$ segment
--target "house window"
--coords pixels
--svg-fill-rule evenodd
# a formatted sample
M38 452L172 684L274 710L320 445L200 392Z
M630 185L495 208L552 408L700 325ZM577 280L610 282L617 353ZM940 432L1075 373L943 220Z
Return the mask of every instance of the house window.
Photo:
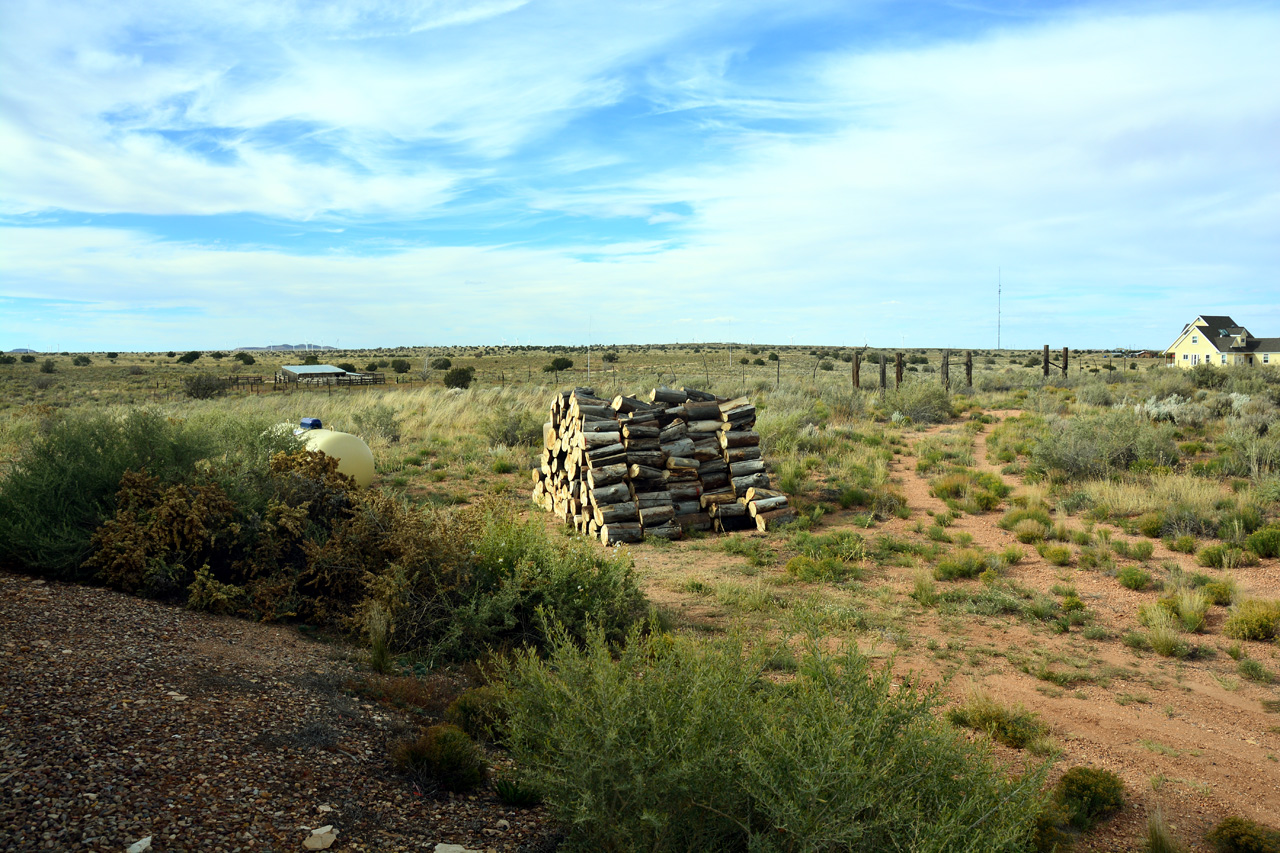
M1269 363L1269 354L1264 354L1263 353L1262 358L1263 363Z
M1228 363L1228 358L1227 354L1222 354L1221 357L1221 364L1225 365L1226 364Z
M1198 336L1193 335L1191 341L1192 344L1198 344Z
M1183 361L1184 360L1188 360L1189 359L1189 355L1184 353L1182 356Z
M1191 354L1191 361L1192 365L1199 365L1199 358L1200 358L1199 354Z

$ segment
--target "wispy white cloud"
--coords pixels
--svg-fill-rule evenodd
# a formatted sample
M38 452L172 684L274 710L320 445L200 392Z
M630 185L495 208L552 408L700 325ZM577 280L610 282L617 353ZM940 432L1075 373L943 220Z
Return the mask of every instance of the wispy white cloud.
M189 18L149 5L103 6L61 34L23 22L21 46L6 48L0 74L32 84L6 87L0 135L3 210L171 213L255 212L290 219L324 216L335 231L362 217L431 218L484 207L506 222L560 214L583 226L537 242L504 230L463 232L450 247L389 235L371 257L350 227L329 254L307 256L99 229L0 229L2 294L23 298L58 296L100 306L134 305L134 315L95 333L86 309L82 334L166 334L165 311L203 310L216 347L282 332L367 341L492 341L495 328L525 338L573 340L580 324L548 329L546 317L621 316L632 339L669 339L672 315L726 329L709 337L847 342L912 340L956 346L994 344L994 272L1005 269L1005 344L1115 345L1138 333L1143 345L1160 345L1165 328L1203 311L1254 311L1250 326L1280 334L1273 279L1280 252L1280 71L1273 59L1280 17L1262 6L1130 15L1090 8L973 33L776 56L777 75L742 72L769 37L760 31L710 37L725 8L639 7L623 12L582 5L401 6L333 4L308 17L297 6L214 5ZM147 13L155 38L119 39ZM37 9L15 1L0 26ZM290 304L293 329L278 329L280 304ZM734 8L738 22L759 8Z

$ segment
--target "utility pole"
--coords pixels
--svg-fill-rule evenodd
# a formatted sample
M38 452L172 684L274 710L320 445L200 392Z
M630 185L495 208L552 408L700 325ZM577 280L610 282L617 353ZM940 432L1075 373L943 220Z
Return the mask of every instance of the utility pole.
M997 321L997 350L1002 350L1001 341L1001 319L1002 285L1002 268L998 268L998 298Z

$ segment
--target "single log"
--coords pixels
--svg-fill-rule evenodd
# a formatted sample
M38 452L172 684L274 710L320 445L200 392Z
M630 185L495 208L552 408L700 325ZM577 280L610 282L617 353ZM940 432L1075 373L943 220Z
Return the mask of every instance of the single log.
M794 508L787 507L785 508L759 514L755 518L756 527L760 531L764 532L786 522L792 521L798 516Z
M676 420L660 430L660 441L665 444L675 441L687 435L687 425L685 421L681 420Z
M669 491L665 491L645 492L641 492L636 495L636 502L638 507L642 509L660 506L674 506Z
M713 515L716 517L742 517L748 515L748 510L746 506L740 503L735 501L731 502L726 502L715 505Z
M756 408L753 404L749 404L728 409L722 409L720 417L724 421L736 421L748 419L754 419L756 415Z
M641 411L634 412L627 416L627 421L631 423L642 424L649 424L658 425L661 412L657 410Z
M745 515L738 517L718 517L714 519L715 528L718 532L727 533L753 529L755 524L749 516Z
M576 405L571 411L574 417L581 418L590 417L600 419L616 419L617 413L611 406L605 405Z
M632 521L638 518L638 506L633 500L621 503L606 505L597 505L594 510L594 517L598 524L606 524L623 521Z
M688 429L691 434L696 434L701 433L708 434L712 434L720 432L723 426L723 422L718 420L694 420L689 422Z
M699 461L693 458L674 456L666 458L665 465L670 470L679 470L683 469L696 471L700 465Z
M638 464L629 465L627 472L627 476L632 480L653 481L666 481L670 475L668 471Z
M555 426L550 422L543 423L543 444L545 448L550 449L554 446L558 436Z
M726 413L745 406L751 405L750 398L745 396L723 401L718 407L721 413Z
M685 392L664 387L652 389L650 395L651 400L656 403L681 404L687 400L688 396Z
M775 497L758 499L746 505L752 517L756 517L760 514L788 506L788 500L786 496Z
M710 530L712 523L711 517L705 513L687 515L677 515L675 520L681 527L684 531L695 530Z
M718 398L712 393L696 389L691 389L686 387L681 389L686 393L689 400L696 402L718 402Z
M659 427L652 425L627 422L623 425L622 430L623 436L629 439L659 439L662 431Z
M723 451L724 459L731 464L737 462L760 459L762 455L760 448L757 446L732 448Z
M755 474L762 474L765 470L765 466L763 460L748 460L729 464L731 477L738 478Z
M611 524L601 525L599 534L602 544L611 545L617 543L633 543L640 542L643 538L643 532L639 523L625 522Z
M661 444L661 449L673 456L691 456L695 449L695 443L693 438L685 437L671 442L665 442Z
M592 502L597 505L618 503L632 499L630 484L624 482L591 489L590 493Z
M622 440L618 432L581 432L577 434L576 440L577 446L589 449L593 449L618 443Z
M763 488L753 488L747 490L744 497L747 502L757 501L762 499L785 496L784 492Z
M719 447L718 443L713 438L708 440L696 442L694 450L691 457L702 462L707 462L715 460L722 460L722 451Z
M736 430L743 431L751 429L756 423L755 411L747 413L741 413L732 415L728 415L723 418L724 424L721 430Z
M683 534L683 528L674 523L669 523L664 525L653 527L646 527L643 535L647 538L661 538L670 540L682 538Z
M721 415L721 410L719 405L713 402L707 403L690 402L685 404L685 407L691 420L719 420Z
M625 414L637 411L646 411L651 408L651 404L643 402L634 397L619 395L614 397L611 403L612 408L620 414Z
M540 469L535 468L531 470L532 479L536 486L542 482L545 475Z
M684 405L679 405L675 406L671 406L665 410L665 415L670 419L679 419L687 422L689 420L687 411Z
M758 446L760 442L760 438L758 433L751 431L725 431L720 433L719 439L723 448L731 448L751 446Z
M609 444L586 449L586 458L592 460L597 460L603 457L623 453L625 449L621 442L616 441Z
M587 468L592 469L618 464L628 465L627 455L623 452L618 452L605 456L601 456L597 458L589 457L584 461Z
M674 482L668 481L668 488L674 501L687 500L695 501L700 497L703 492L703 488L700 482L695 480L688 482Z
M578 431L585 432L617 432L619 429L619 421L612 419L587 419L578 424L566 432L572 433Z
M767 488L769 485L769 479L767 475L762 473L758 473L740 477L733 477L731 480L736 496L740 496L745 495L746 489L754 487L760 487Z
M671 521L675 515L675 511L672 505L668 504L664 506L657 506L646 508L641 508L639 511L642 525L647 528L664 524Z
M660 451L662 448L659 440L656 438L647 438L625 439L624 444L628 452L635 450L652 451Z
M709 493L703 494L700 498L701 506L705 508L714 505L725 503L731 503L736 501L737 495L731 491L723 491L719 492Z
M589 470L587 474L587 482L591 489L599 488L621 482L627 475L627 467L623 465L611 465Z
M680 501L674 502L675 513L678 517L682 515L697 514L703 510L698 500L690 500L688 501Z
M669 456L665 451L659 450L635 450L627 449L625 457L628 464L638 464L650 467L659 467L663 466Z
M694 469L681 469L671 470L668 480L668 484L696 482L699 482L699 472Z

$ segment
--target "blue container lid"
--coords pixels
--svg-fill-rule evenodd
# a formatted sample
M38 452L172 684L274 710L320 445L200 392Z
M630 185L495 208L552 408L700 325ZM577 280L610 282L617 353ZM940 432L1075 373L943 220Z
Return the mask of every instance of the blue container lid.
M321 419L313 417L301 418L300 424L301 428L309 430L310 429L322 429Z

